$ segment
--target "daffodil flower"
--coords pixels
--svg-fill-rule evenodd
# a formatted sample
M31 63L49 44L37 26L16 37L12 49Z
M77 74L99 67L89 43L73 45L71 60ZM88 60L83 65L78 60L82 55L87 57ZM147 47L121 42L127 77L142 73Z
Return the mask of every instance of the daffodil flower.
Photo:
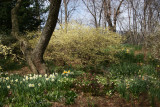
M32 84L29 84L29 87L34 87L36 85Z
M16 79L15 82L18 82L18 79Z
M41 83L38 83L38 86L41 86Z
M10 85L8 85L7 88L10 89Z
M6 80L9 80L9 77L6 77Z

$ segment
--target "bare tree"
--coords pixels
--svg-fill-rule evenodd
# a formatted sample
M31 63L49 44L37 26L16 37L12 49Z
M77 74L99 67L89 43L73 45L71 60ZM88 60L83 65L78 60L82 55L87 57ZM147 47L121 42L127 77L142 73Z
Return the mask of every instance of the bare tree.
M92 16L94 20L94 24L96 28L100 27L101 25L102 16L104 3L103 1L105 0L90 0L88 1L82 0L84 4L88 10L89 12Z
M117 20L117 19L121 12L120 13L120 9L124 0L121 0L118 5L118 6L113 9L112 10L111 2L114 2L111 0L104 0L104 11L106 19L106 20L108 23L108 25L110 29L111 30L115 32L116 32ZM113 16L113 20L112 22L112 18ZM111 11L114 10L114 12Z
M60 14L59 21L60 24L63 24L63 20L64 18L65 27L67 27L67 23L69 22L71 17L72 17L73 14L76 10L78 6L78 0L63 0L63 4L61 4Z

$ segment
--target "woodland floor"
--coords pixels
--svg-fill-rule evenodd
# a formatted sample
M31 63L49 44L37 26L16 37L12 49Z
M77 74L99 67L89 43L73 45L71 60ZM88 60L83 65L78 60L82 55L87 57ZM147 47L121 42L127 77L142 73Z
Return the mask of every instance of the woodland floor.
M69 105L64 105L66 104L62 102L64 101L58 102L53 102L53 103L52 107L152 107L150 103L149 99L146 99L147 95L140 95L142 96L138 99L134 99L131 101L127 101L123 98L117 93L113 93L115 94L111 96L93 96L88 93L89 94L85 93L82 92L78 94L78 96L75 101L75 104ZM11 71L8 72L8 73L24 75L32 73L28 67L24 67L19 70ZM160 107L160 102L156 101L156 103L154 107ZM4 107L8 107L10 106L6 106Z

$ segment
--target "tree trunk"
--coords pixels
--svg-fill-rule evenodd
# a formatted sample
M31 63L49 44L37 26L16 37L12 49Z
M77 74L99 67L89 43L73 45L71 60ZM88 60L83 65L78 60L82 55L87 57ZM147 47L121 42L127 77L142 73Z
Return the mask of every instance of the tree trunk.
M65 32L67 32L67 22L68 24L67 16L68 18L67 9L67 1L65 0L63 0L64 5L65 9Z
M48 18L45 26L42 32L40 39L38 43L33 51L32 55L32 59L39 73L42 74L48 73L47 67L45 65L43 58L44 53L47 47L53 32L56 26L57 21L60 7L61 1L62 0L50 0L50 9Z
M39 0L35 0L36 12L36 17L39 22L40 22L40 9ZM39 24L38 29L39 32L41 28Z
M109 28L112 32L113 30L113 26L111 18L111 13L112 15L111 10L111 0L108 0L106 3L106 0L104 0L104 11L106 19L106 20L108 23Z
M59 10L61 2L61 0L50 0L50 10L46 25L45 26L43 30L42 34L38 43L34 49L33 51L32 49L28 43L24 38L20 37L19 27L18 22L18 16L17 16L19 8L21 4L22 0L18 0L15 6L12 10L11 12L12 24L12 35L20 42L20 46L21 50L23 53L29 66L33 73L36 73L43 74L47 73L47 67L46 67L43 59L43 55L45 51L51 37L56 25L58 17Z

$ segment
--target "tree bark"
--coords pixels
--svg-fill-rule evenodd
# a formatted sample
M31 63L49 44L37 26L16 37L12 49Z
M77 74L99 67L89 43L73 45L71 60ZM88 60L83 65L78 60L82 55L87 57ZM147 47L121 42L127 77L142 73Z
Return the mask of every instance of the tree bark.
M36 12L36 17L39 22L40 22L41 18L40 20L40 7L39 0L35 0ZM40 24L38 27L38 31L40 31Z
M61 0L50 0L50 9L49 14L46 25L45 26L42 32L42 34L39 41L34 49L31 48L31 47L25 38L22 38L20 35L18 21L18 11L20 7L22 0L18 0L15 6L11 11L12 25L12 34L20 43L20 48L25 57L28 64L32 72L38 74L36 73L43 74L48 73L47 71L47 67L46 67L43 59L43 55L49 42L56 25L58 17L59 10L61 2Z
M65 11L65 31L67 34L67 27L68 19L67 21L68 16L67 9L67 1L65 0L63 0Z
M104 0L104 11L106 19L106 20L108 23L109 29L114 32L116 32L117 19L119 14L120 14L120 8L124 0L121 0L119 5L118 5L117 9L114 9L114 13L113 17L114 15L113 19L113 23L112 24L112 19L111 14L112 16L111 5L111 0L107 0L107 3L106 0Z
M50 0L50 9L48 18L45 26L42 32L42 34L38 43L34 49L32 55L32 60L34 63L34 64L36 67L39 73L42 74L48 73L47 67L45 65L43 58L44 53L47 47L53 32L56 26L57 21L60 7L61 1L62 0Z

